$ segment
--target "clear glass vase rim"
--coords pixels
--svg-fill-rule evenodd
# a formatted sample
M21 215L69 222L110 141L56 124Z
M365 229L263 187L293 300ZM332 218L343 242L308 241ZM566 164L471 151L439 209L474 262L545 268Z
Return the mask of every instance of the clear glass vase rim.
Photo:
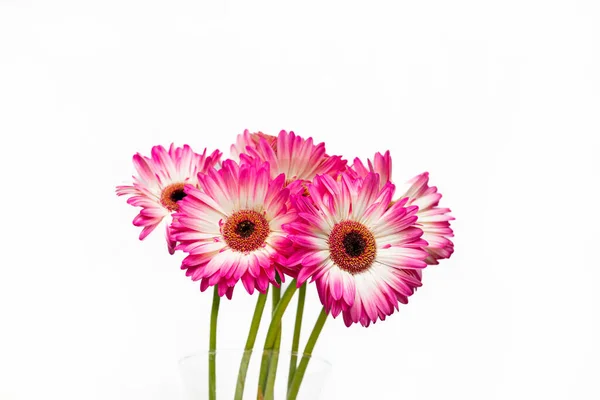
M216 355L229 353L230 354L237 353L241 354L247 352L255 352L258 354L262 354L266 352L259 349L252 350L248 350L237 348L224 348L214 351L204 350L200 350L192 353L179 359L178 364L181 365L190 359L211 354L216 354ZM300 352L282 351L269 350L265 353L275 353L292 356L293 354L299 358L304 357L304 353ZM325 365L329 368L333 367L332 366L331 362L317 355L317 357L313 354L309 355L310 359Z

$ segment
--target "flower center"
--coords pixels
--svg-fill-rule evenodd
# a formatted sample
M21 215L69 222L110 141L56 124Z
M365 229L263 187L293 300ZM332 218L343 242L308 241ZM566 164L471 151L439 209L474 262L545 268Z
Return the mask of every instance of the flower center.
M256 226L253 222L249 220L246 220L239 223L238 224L235 229L235 233L239 235L239 236L243 238L247 238L251 236L254 231Z
M365 271L371 266L376 256L376 244L374 236L363 224L353 221L344 221L335 225L329 237L329 245L331 257L337 266L346 271L355 274Z
M179 207L178 202L183 199L186 195L184 191L185 183L176 183L168 186L162 191L160 201L162 205L170 211L174 212L178 211Z
M255 250L264 245L266 239L270 232L269 224L263 215L253 210L243 210L236 212L226 220L222 228L222 234L228 246L235 251L244 252L250 252Z
M342 242L346 253L351 257L357 257L363 254L366 246L366 242L360 233L355 231L351 231L343 238Z

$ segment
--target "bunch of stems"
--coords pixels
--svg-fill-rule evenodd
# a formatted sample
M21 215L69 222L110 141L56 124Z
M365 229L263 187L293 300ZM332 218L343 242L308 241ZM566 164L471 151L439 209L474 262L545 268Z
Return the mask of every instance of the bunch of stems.
M282 318L295 293L298 292L298 299L291 350L287 388L287 400L296 400L300 387L314 348L327 318L327 313L322 309L298 362L298 355L306 292L306 283L298 289L296 280L292 280L282 295L281 288L274 285L271 291L272 297L272 311L270 323L263 348L258 384L257 400L274 400L274 390L279 359L279 351L281 344L281 324ZM234 400L243 400L247 373L267 299L267 293L259 293L239 368ZM209 358L209 400L216 400L216 338L219 297L215 287L211 316Z

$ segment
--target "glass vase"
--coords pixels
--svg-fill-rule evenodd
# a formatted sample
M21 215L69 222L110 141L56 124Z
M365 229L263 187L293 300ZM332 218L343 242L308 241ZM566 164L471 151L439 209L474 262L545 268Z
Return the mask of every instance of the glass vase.
M245 352L241 350L219 350L215 352L216 374L215 386L216 390L216 400L235 400L237 391L238 399L249 400L260 400L264 399L283 400L288 399L288 381L290 362L293 353L287 352ZM179 367L187 399L192 400L209 400L209 352L202 352L180 359ZM329 376L331 364L320 358L312 356L308 358L308 364L296 400L321 400L320 394ZM259 393L258 384L262 360L269 366L276 366L276 374L269 379L274 379L274 385L263 384ZM248 364L245 382L240 377L240 365L243 358ZM298 364L302 360L302 355L297 355L296 360ZM265 386L274 388L268 394ZM243 397L239 397L242 390L239 386L243 386Z

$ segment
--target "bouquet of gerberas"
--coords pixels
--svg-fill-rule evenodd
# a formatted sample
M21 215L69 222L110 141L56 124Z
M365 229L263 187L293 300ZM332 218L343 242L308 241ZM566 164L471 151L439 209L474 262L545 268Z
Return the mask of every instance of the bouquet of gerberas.
M278 358L269 356L280 349L281 319L295 293L299 292L288 378L287 399L296 399L316 341L328 316L335 318L341 314L347 326L358 323L366 327L389 316L421 286L422 269L452 255L453 249L450 209L438 206L441 196L436 187L428 184L428 173L421 174L408 181L400 191L392 182L391 153L377 154L365 164L357 157L351 166L339 156L327 156L324 143L314 144L312 138L305 139L291 132L281 131L277 137L245 130L231 147L230 159L222 160L222 152L196 154L189 146L164 148L155 145L149 158L136 153L133 160L137 172L132 185L117 187L117 194L129 196L127 203L142 208L132 223L143 228L139 238L143 239L160 225L164 225L168 250L171 254L177 250L187 253L180 266L193 281L199 281L200 290L214 289L208 357L208 399L216 399L216 374L215 361L217 316L221 296L231 299L235 287L240 283L250 295L258 291L258 299L239 368L235 399L242 400L248 366L265 305L267 292L271 289L274 307L264 345L258 383L258 399L272 399ZM306 287L309 282L314 282L323 307L299 360L297 356ZM291 279L282 295L281 287L287 276Z

